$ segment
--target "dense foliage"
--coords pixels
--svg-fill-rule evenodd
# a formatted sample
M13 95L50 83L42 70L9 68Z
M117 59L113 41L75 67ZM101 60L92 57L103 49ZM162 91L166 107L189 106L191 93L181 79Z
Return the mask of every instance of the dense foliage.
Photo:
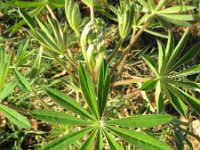
M194 0L181 0L177 1L165 0L122 0L118 1L96 0L45 0L25 1L14 0L2 3L0 15L4 21L0 27L5 28L0 34L0 135L0 149L50 149L54 150L75 149L87 150L96 149L126 150L143 149L147 150L194 149L199 147L195 143L200 141L199 133L193 128L193 123L197 121L200 114L200 75L199 77L200 67L198 58L200 51L199 35L194 33L198 26L200 3Z

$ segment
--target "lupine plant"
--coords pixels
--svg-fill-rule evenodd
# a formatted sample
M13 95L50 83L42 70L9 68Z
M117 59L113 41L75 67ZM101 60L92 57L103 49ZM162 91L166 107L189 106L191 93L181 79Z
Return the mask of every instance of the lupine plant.
M125 127L134 128L152 127L158 125L164 124L169 122L175 119L174 117L164 114L144 115L138 115L120 118L121 119L114 119L109 116L105 115L106 105L108 97L110 80L109 79L109 70L105 60L104 60L102 64L99 72L98 79L97 91L96 93L89 74L86 70L83 65L79 64L79 79L83 96L88 107L88 111L79 104L75 100L61 92L50 88L46 89L47 94L57 103L59 104L67 110L72 112L75 114L71 114L62 112L56 112L48 110L37 110L32 112L35 117L42 120L52 123L66 124L71 125L77 126L81 128L80 130L72 132L57 139L52 142L42 149L65 149L78 140L85 137L88 137L83 144L79 149L91 149L95 147L95 149L102 149L104 146L104 142L103 137L105 136L110 147L110 149L115 149L119 150L123 149L120 145L114 138L114 136L117 136L140 148L145 149L163 149L167 150L171 148L163 143L146 134L125 128Z
M187 30L175 48L174 43L174 39L172 35L173 34L169 34L168 42L166 48L161 41L158 41L158 64L150 57L146 55L142 57L144 60L155 74L157 78L145 82L141 88L143 90L151 90L155 87L155 96L157 107L157 112L162 112L164 108L164 100L162 92L164 92L176 110L182 115L186 117L187 115L187 108L183 102L187 103L189 106L199 114L200 113L199 104L200 106L200 101L194 97L193 97L181 89L182 86L185 89L191 89L199 91L199 83L196 83L189 80L185 79L185 77L193 74L199 73L200 65L193 66L184 70L176 71L177 68L186 63L192 58L199 53L200 49L199 50L200 43L195 45L186 53L180 58L179 58L186 44L187 39L188 35L188 31Z
M42 147L45 150L50 149L54 150L73 149L89 150L92 149L99 150L103 149L108 145L110 150L121 150L126 149L128 145L147 150L168 150L173 149L169 142L164 143L160 139L156 139L150 130L161 125L172 128L176 136L179 129L176 125L182 125L178 119L166 113L165 107L168 102L184 117L188 117L187 108L187 104L198 116L200 113L200 103L199 99L191 95L191 89L199 93L200 87L199 83L189 80L187 76L199 74L200 65L197 65L184 69L184 65L200 53L200 43L198 43L188 50L186 46L192 21L196 21L199 17L195 6L185 5L172 6L167 0L153 1L155 0L120 0L116 6L108 3L103 7L100 0L58 0L60 1L47 0L28 2L16 0L14 4L23 20L11 27L7 30L12 36L22 25L26 24L27 36L30 36L31 42L38 46L39 53L37 55L36 61L40 62L43 57L53 59L64 71L71 88L76 95L76 99L72 97L60 90L49 87L45 86L43 90L44 97L48 97L63 109L59 112L52 109L33 87L34 85L21 71L26 60L26 51L30 40L24 41L20 46L17 52L15 60L11 62L11 53L4 50L1 53L0 68L0 102L7 97L18 87L24 92L31 93L38 99L45 110L29 110L29 115L52 125L57 124L71 125L69 133L58 137ZM157 40L157 45L158 55L156 61L149 52L140 56L148 66L153 75L148 78L137 77L136 79L118 81L122 74L124 64L127 62L128 54L133 51L135 44L144 32L146 32L157 38L162 38L162 40ZM109 114L108 107L112 109L115 106L109 106L108 103L113 100L112 93L114 86L128 84L138 83L141 87L137 90L141 90L141 94L146 101L150 111L139 111L139 114L126 117L122 117L118 115L113 116ZM0 111L13 123L22 128L30 128L30 125L26 118L7 106L0 104ZM108 20L112 20L117 28L115 35L110 37L115 46L108 49L106 42L109 33L106 29L109 22ZM187 29L178 43L175 43L174 36L171 30L172 26L181 26ZM15 77L15 81L4 84L9 68ZM65 17L60 21L55 14L54 8L65 11ZM153 95L157 104L154 107L148 96L148 91L151 95L155 88ZM82 6L91 14L87 18L80 8ZM42 13L48 10L48 14ZM40 17L45 15L45 19ZM79 49L75 52L74 53L74 49ZM167 44L164 43L167 38ZM162 30L163 34L158 31Z

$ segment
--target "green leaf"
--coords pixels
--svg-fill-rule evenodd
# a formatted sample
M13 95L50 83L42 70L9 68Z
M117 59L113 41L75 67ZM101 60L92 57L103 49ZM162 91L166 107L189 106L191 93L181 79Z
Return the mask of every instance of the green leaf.
M181 59L177 61L172 67L171 69L170 67L170 70L174 70L181 65L187 62L193 58L200 53L200 42L198 43L192 47L192 48L188 50L186 54L185 54L180 58Z
M153 72L158 76L157 67L158 69L158 67L155 61L154 62L154 58L153 60L150 56L146 55L143 55L142 58Z
M103 139L102 132L100 129L98 132L95 148L95 150L102 150L103 148Z
M151 79L153 80L149 80L144 83L143 84L141 88L139 89L145 91L150 91L154 89L157 83L157 80L155 80Z
M184 99L183 98L184 102L186 102L189 106L190 104L190 108L191 106L193 110L199 115L200 115L200 100L194 97L183 91L179 89L178 89L181 94L183 95Z
M192 90L200 92L200 83L193 82L188 80L184 81L177 81L173 82L175 85L179 87L179 86L187 89L192 89Z
M17 125L17 126L21 128L25 128L30 129L31 127L30 123L28 122L27 118L26 118L14 110L6 106L0 104L0 110L5 116L6 117L13 123Z
M168 70L170 70L170 69L174 63L175 62L177 61L177 58L178 60L181 53L185 47L185 45L186 45L189 33L189 30L187 30L184 34L176 47L173 51L170 57L168 62L167 63L166 67L166 71L169 72Z
M173 76L176 77L181 77L190 75L200 73L200 65L197 65L192 67L179 72L175 75Z
M9 32L9 36L12 36L20 27L26 23L23 19L22 21L21 21L17 23L13 26L9 27L6 31L7 32ZM43 6L39 6L33 10L28 13L29 14L31 18L38 15L44 7L44 4Z
M45 4L46 2L47 1L38 2L34 2L20 1L15 1L14 4L15 7L27 8L32 7L37 7Z
M94 129L94 130L90 135L86 141L81 147L80 150L91 150L94 143L95 138L97 133L97 129Z
M166 56L165 59L166 60L165 63L168 61L174 49L174 37L172 33L172 32L169 31L168 34L168 39L166 48L165 53L166 51L165 56Z
M109 83L110 75L108 66L106 60L104 59L101 65L100 74L99 72L98 87L98 101L99 113L100 117L102 116L107 102L107 100L109 89Z
M116 134L125 140L129 142L129 143L134 145L142 149L147 150L172 150L172 148L170 146L166 145L158 140L146 134L137 132L132 130L124 129L108 126L106 127Z
M53 28L54 36L56 37L57 43L62 43L59 45L61 45L63 50L61 51L65 50L65 47L66 49L62 36L63 38L63 33L60 33L59 28L59 26L57 22L55 21L57 20L51 19L48 15L47 17L48 21L51 26L52 30Z
M28 25L29 25L29 26L33 31L36 27L36 26L34 22L30 16L23 10L21 9L19 9L19 12L20 14Z
M172 6L174 7L170 7L159 11L156 13L170 14L179 13L192 10L196 9L196 7L192 6Z
M82 93L88 105L95 116L97 118L99 118L98 110L97 105L96 97L94 88L88 72L86 70L80 63L79 66L79 78L82 91Z
M187 108L184 103L180 100L181 99L172 93L176 92L176 89L175 89L170 86L168 86L168 90L169 88L167 95L168 96L170 101L174 107L179 113L185 117L187 116Z
M168 123L176 118L169 115L163 114L154 114L152 115L136 115L128 117L126 117L119 119L106 121L106 123L108 123L114 125L118 125L124 127L151 127L159 125L162 125Z
M69 115L63 112L58 112L46 110L34 110L36 111L32 111L32 114L37 118L44 121L57 124L64 124L73 125L82 126L91 124L92 123L87 121L80 119L82 118L78 118L71 115Z
M18 82L14 81L15 82L11 82L6 85L5 86L3 89L0 93L0 101L1 101L7 97L15 88L18 84Z
M14 69L16 76L19 80L21 84L25 87L27 91L31 92L32 90L32 88L30 84L27 80L18 70Z
M164 65L165 55L164 46L162 42L158 40L157 42L158 48L158 70L159 74L162 74L163 73Z
M78 140L83 137L90 131L91 131L92 128L90 128L92 127L88 128L74 132L68 134L63 136L62 137L55 140L49 143L49 144L42 148L42 150L62 150L64 149L71 144L75 143Z
M159 14L159 16L169 19L180 21L194 21L195 19L196 18L192 15L183 15L169 14Z
M35 17L37 22L39 26L43 32L49 39L49 40L54 41L54 39L51 34L49 29L47 27L43 21L36 17Z
M87 118L94 120L94 117L89 114L82 106L75 101L75 100L59 91L51 89L52 88L46 88L46 91L49 96L57 103L60 104L60 105L68 110L80 115Z
M148 10L151 10L151 8L149 4L150 3L148 3L144 0L137 0L138 4L139 3Z
M172 17L167 17L163 15L160 15L158 18L162 20L165 20L166 25L167 23L168 28L172 26L168 23L170 23L180 26L188 27L192 26L191 23L190 23L186 21L180 20L176 20L174 16L174 18ZM179 17L177 14L176 17ZM182 15L183 18L187 16L185 16L183 17ZM163 23L162 25L164 25Z
M103 130L104 133L108 142L110 149L111 150L122 150L122 148L110 134L109 136L109 133L105 130Z
M164 111L164 100L162 92L162 82L163 81L159 80L156 85L155 92L155 97L157 109L157 112L160 113Z
M3 49L1 52L0 59L1 57L0 62L0 69L1 67L0 72L0 93L4 85L7 75L9 70L11 57L11 53L5 53L7 52Z
M18 49L15 62L15 66L19 66L23 61L23 60L25 57L25 52L29 45L29 40L24 40L20 45Z

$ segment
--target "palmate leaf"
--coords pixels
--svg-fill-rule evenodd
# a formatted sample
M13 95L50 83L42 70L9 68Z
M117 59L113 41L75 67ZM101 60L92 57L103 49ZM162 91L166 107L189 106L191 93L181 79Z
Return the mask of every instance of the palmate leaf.
M175 119L176 118L169 115L163 114L155 114L153 115L136 115L128 117L122 118L119 119L106 121L106 123L114 125L118 125L124 127L151 127L159 125L165 124Z
M100 71L99 75L98 84L98 101L99 113L100 117L102 116L106 105L109 89L109 77L110 79L108 64L107 66L106 60L103 60Z
M15 124L19 127L21 128L25 128L30 129L31 127L31 126L26 117L23 116L14 110L8 107L1 104L0 105L0 112L2 112L5 116L6 117L14 124Z
M86 101L92 112L95 116L97 118L99 118L99 115L97 106L97 102L94 88L88 72L86 70L80 63L79 65L79 78L82 91L82 93Z
M81 147L80 150L91 150L94 143L95 138L98 130L96 129L93 130L93 131L85 142Z
M75 101L75 100L59 91L51 89L52 88L47 88L46 91L48 95L52 98L52 100L59 104L63 107L70 111L71 111L77 114L92 120L94 120L94 117L87 112L87 110L86 110L79 104Z
M104 131L103 131L105 135L108 142L109 146L111 150L122 150L123 148L118 144L114 138L110 135L109 134L105 129Z
M143 133L141 133L131 130L131 131L127 129L118 128L110 126L106 126L106 128L107 128L113 132L120 137L132 144L142 149L147 150L172 150L172 148L165 144L150 136Z
M62 150L69 146L69 145L74 143L78 140L83 137L89 132L93 129L90 127L88 128L74 132L68 134L63 136L62 137L55 140L44 147L43 146L42 150Z
M58 112L46 110L34 110L36 111L32 111L32 114L37 118L44 121L51 122L49 123L61 124L74 125L79 126L90 125L91 123L91 122L83 120L83 119L75 117L71 115L69 115L63 112Z

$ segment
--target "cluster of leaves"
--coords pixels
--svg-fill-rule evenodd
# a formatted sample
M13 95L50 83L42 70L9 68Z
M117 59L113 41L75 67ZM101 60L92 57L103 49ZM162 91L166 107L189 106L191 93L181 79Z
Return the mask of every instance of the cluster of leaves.
M18 0L14 2L14 6L19 8L19 14L24 19L7 30L12 36L20 27L26 23L30 29L26 29L31 39L37 41L38 47L40 51L37 56L36 68L43 55L43 51L67 72L71 82L69 87L78 93L82 93L83 103L76 102L76 100L60 91L50 88L45 88L47 95L56 103L63 107L65 111L59 112L53 111L44 100L40 97L24 75L19 71L26 60L26 50L29 45L29 40L23 42L17 51L16 60L11 60L11 54L2 49L0 63L0 101L5 100L12 92L18 86L22 91L34 94L46 110L35 110L30 112L30 114L40 120L54 124L61 124L74 126L70 133L56 139L43 147L43 149L71 149L75 148L87 150L95 148L101 150L107 142L110 148L120 150L127 146L127 143L143 149L172 149L171 147L163 143L151 136L143 129L166 124L170 127L179 126L175 117L165 114L165 103L168 99L173 106L183 117L188 117L187 110L187 105L199 115L200 113L200 101L196 98L188 94L190 89L200 92L200 84L196 82L186 79L187 76L200 73L200 65L193 66L184 70L182 68L183 65L200 53L199 42L185 53L184 49L186 45L189 33L188 28L176 46L173 34L170 31L168 36L160 34L156 29L161 27L162 30L169 29L174 25L191 27L190 21L194 21L200 17L195 12L197 7L184 5L172 6L165 0L161 0L157 3L153 0L137 0L133 1L125 0L121 0L118 7L109 4L105 7L101 6L98 0L82 0L83 4L89 8L90 12L90 19L81 14L79 2L74 0L58 0L60 1L47 0L28 2ZM168 39L166 47L160 40L157 41L158 57L157 55L158 64L149 54L141 56L155 76L143 84L139 90L143 90L143 99L147 98L147 92L155 89L156 110L158 114L151 114L147 115L143 114L115 119L107 113L107 103L109 98L110 88L113 84L112 82L120 76L121 67L126 59L128 53L143 32L148 32L154 36ZM111 54L107 52L105 44L105 32L106 24L103 18L95 18L96 11L117 23L119 33L117 36L116 45ZM0 103L0 111L13 123L22 128L30 129L30 124L27 119L16 111ZM66 23L60 23L53 12L52 8L64 8L66 17ZM14 81L6 82L10 69L15 77ZM40 19L41 14L46 8L51 15L46 15L46 19ZM76 46L80 49L75 54L72 50ZM76 35L76 38L68 39L71 33ZM123 51L119 51L120 48L126 46ZM177 127L173 130L177 136ZM82 145L77 144L79 140ZM116 69L118 74L115 77ZM133 33L129 39L131 31ZM113 68L109 72L109 67ZM125 41L130 40L129 44ZM81 54L81 58L77 57ZM114 63L114 66L109 64Z

